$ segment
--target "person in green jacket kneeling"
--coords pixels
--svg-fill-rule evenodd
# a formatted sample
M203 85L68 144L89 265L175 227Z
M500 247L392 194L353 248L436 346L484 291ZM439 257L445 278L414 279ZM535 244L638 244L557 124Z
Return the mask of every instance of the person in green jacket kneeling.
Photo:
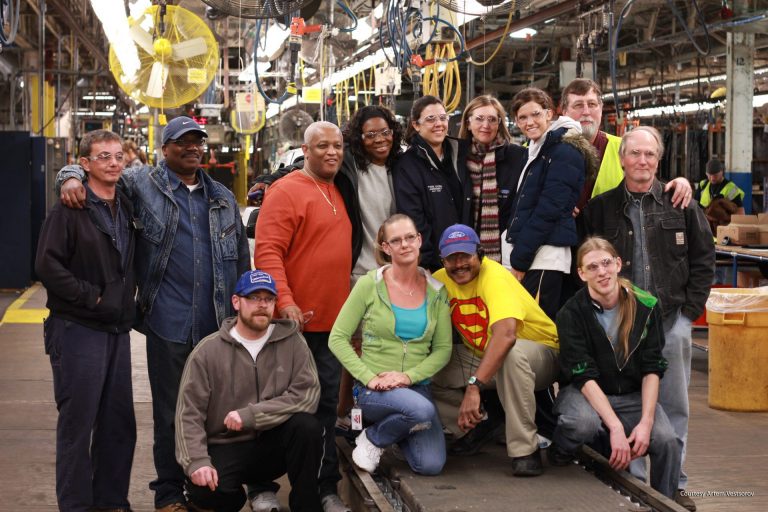
M357 438L352 460L362 469L372 473L377 469L382 452L387 446L397 444L414 472L425 475L435 475L441 472L446 458L444 434L437 410L432 400L429 384L431 377L446 365L451 355L452 339L448 299L444 286L418 265L422 238L411 218L401 213L388 218L379 230L376 245L377 261L384 266L369 272L359 279L340 312L330 334L329 347L355 380L353 391L356 406L362 415L361 423L368 425ZM359 357L349 341L362 321L362 351Z

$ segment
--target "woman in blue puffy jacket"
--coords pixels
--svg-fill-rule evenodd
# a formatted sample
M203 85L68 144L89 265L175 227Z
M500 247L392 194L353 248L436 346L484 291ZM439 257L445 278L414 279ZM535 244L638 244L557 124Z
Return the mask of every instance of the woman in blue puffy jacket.
M564 279L571 269L571 247L579 243L573 211L588 171L597 170L597 161L594 149L586 138L582 136L580 124L568 117L562 116L554 122L553 102L547 93L537 88L526 88L516 94L512 102L512 115L517 125L528 140L528 157L517 183L506 239L512 246L510 261L513 273L536 299L543 310L554 320L557 312L564 301L561 296Z

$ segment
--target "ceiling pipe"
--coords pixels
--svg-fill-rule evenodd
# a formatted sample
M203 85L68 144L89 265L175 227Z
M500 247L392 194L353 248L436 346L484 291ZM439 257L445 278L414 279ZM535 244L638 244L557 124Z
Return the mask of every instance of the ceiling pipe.
M580 9L586 9L588 5L597 3L599 2L585 2L582 0L568 0L559 4L543 9L523 18L518 19L511 22L508 29L504 27L492 31L470 40L465 43L465 47L467 51L484 45L503 37L508 33L527 28L553 18L569 13L573 14L573 11L580 11Z

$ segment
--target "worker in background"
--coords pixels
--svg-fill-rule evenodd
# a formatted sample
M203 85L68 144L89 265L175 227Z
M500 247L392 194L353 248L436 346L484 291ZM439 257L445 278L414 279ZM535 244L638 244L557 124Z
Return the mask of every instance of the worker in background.
M181 116L170 121L163 130L162 137L164 160L157 166L132 167L123 173L119 186L131 200L137 216L136 268L138 285L138 317L135 327L146 335L147 367L151 391L154 426L153 454L157 478L148 485L155 493L155 509L161 512L188 511L184 494L184 473L175 458L174 420L180 380L187 357L200 340L217 330L232 311L231 295L240 274L249 269L249 248L238 206L233 193L207 175L200 166L208 134L192 118ZM66 166L57 176L62 202L71 208L81 208L84 202L83 169L79 166Z
M55 400L59 414L56 435L56 491L59 510L67 512L84 512L92 510L129 510L128 493L136 436L131 377L130 331L134 321L136 278L133 266L136 226L131 202L116 185L123 171L124 156L120 136L110 131L98 130L86 134L80 144L80 163L89 178L86 188L86 206L82 209L69 209L57 203L47 217L41 231L34 270L47 291L47 306L51 313L44 325L45 352L50 356Z
M147 164L147 159L143 152L133 140L126 140L123 144L123 149L125 165L126 168L135 167L142 167Z
M321 395L316 417L324 428L324 452L318 482L323 512L349 512L348 508L338 495L337 485L341 478L335 441L335 432L341 365L328 347L329 335L334 322L350 291L350 275L353 259L353 222L347 200L352 190L335 179L339 173L344 153L342 133L336 125L322 121L309 125L304 134L304 164L302 168L276 181L267 191L256 225L255 266L271 274L276 282L278 293L277 309L280 317L294 320L300 325L317 367L321 388ZM250 493L256 493L252 503L261 495L276 492L277 483L264 486L251 486Z
M695 198L704 210L714 234L718 225L725 225L730 223L731 214L745 214L743 200L745 193L737 185L724 177L724 167L718 159L710 159L706 165L706 178L698 184L695 194Z
M671 423L682 449L679 486L675 500L689 510L695 510L695 504L686 492L687 476L682 470L687 439L689 414L688 389L691 368L692 322L703 313L714 274L715 262L711 231L701 209L693 204L681 210L673 206L670 192L665 192L656 175L664 147L659 133L654 127L640 126L625 134L619 149L625 179L619 186L591 200L582 216L589 233L606 238L616 249L623 262L621 275L658 298L662 314L665 342L662 354L669 364L660 387L659 400ZM643 477L644 470L633 463L632 473Z

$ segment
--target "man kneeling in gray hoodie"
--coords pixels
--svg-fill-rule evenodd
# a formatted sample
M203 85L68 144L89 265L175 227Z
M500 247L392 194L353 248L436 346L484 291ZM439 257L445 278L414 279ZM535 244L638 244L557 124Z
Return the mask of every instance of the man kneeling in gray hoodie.
M186 485L190 510L240 511L246 500L243 484L273 485L273 480L287 473L291 485L290 506L291 511L322 511L316 482L323 450L322 427L312 415L317 409L320 387L314 360L295 322L288 319L272 320L278 292L272 276L264 271L254 270L242 274L231 299L238 316L224 321L220 329L200 342L187 359L181 383L176 412L176 456L187 477ZM273 491L265 491L260 497L269 510L279 510L279 504Z

